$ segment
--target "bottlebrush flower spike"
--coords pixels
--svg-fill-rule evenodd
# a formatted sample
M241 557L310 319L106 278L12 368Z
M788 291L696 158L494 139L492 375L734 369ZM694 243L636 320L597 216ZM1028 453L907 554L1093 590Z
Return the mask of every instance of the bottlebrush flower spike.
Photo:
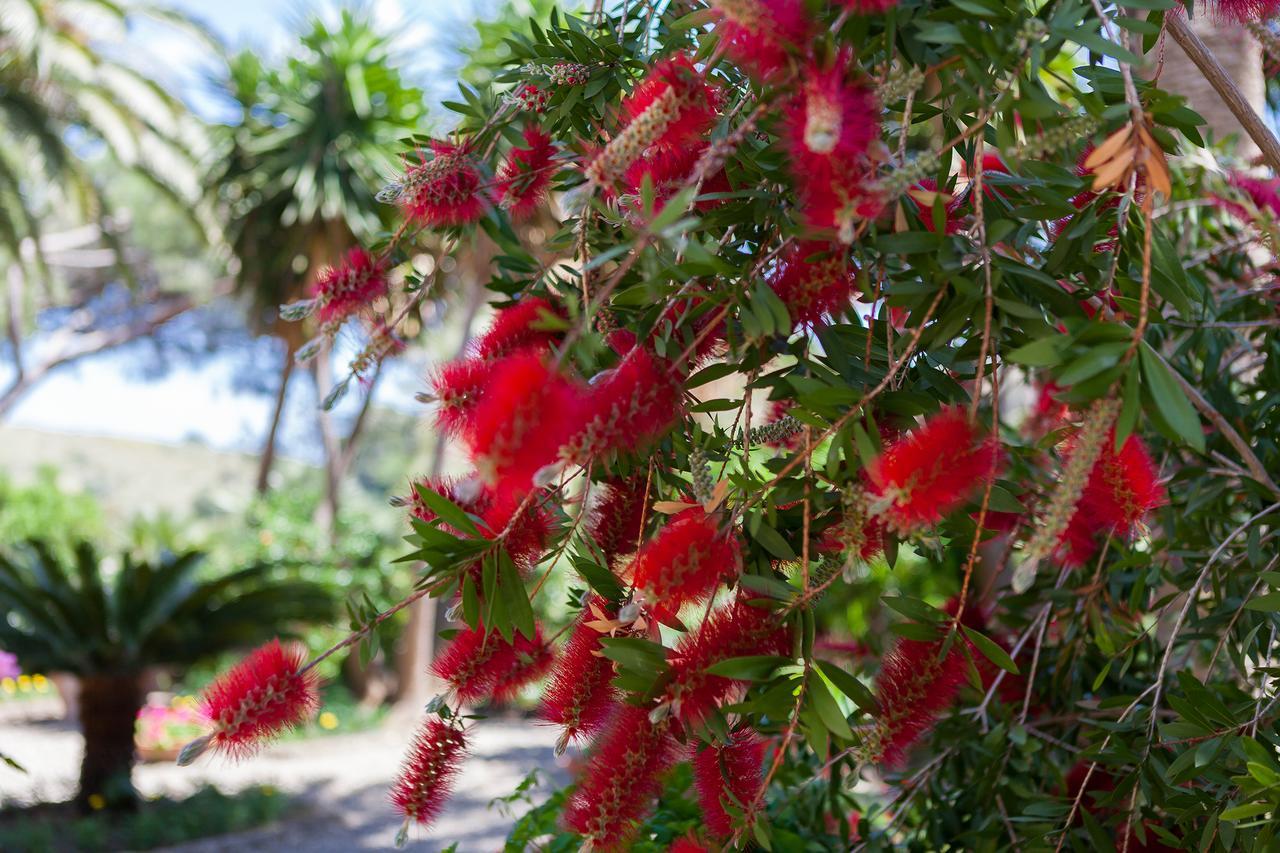
M447 363L438 368L429 380L436 404L435 421L440 430L448 435L456 435L464 430L471 413L486 388L492 367L491 363L479 358L462 358Z
M635 589L655 614L661 617L674 617L684 603L703 599L717 587L721 581L735 577L741 568L740 548L735 532L722 530L718 518L708 514L700 507L694 507L677 515L638 551L632 565Z
M776 613L766 608L753 606L749 600L740 595L730 603L714 610L695 633L687 634L668 657L672 675L664 700L670 703L673 714L683 722L695 722L703 719L746 682L708 673L708 667L728 658L752 655L787 655L790 650L789 632L778 623Z
M594 734L603 724L618 701L618 694L611 682L615 672L614 662L602 655L601 632L594 623L609 621L616 617L616 611L602 597L594 596L580 615L568 640L555 663L541 706L541 717L562 727L559 749L563 749L570 740Z
M847 308L856 289L856 269L839 246L807 241L793 244L771 277L769 283L774 292L786 306L793 322L797 324L814 324L826 314L835 314Z
M765 742L750 729L739 729L732 733L730 743L695 750L692 763L698 799L707 828L714 836L727 837L733 830L733 819L725 805L729 805L740 812L745 811L756 798L763 780L763 768Z
M507 161L496 177L495 186L501 207L510 211L513 217L519 219L531 216L545 196L554 173L554 163L555 147L550 137L535 126L529 125L523 132L526 147L512 149Z
M589 521L589 530L593 539L604 554L607 562L612 562L614 558L632 553L637 549L642 531L642 523L646 513L646 477L637 476L626 480L611 481L605 485L606 493L593 509Z
M466 753L466 739L464 731L434 717L423 723L412 741L398 777L391 788L390 797L394 809L405 818L406 824L413 822L423 826L430 824L439 816L452 792L453 784Z
M541 297L526 297L512 305L497 311L488 329L478 337L471 348L472 355L484 361L492 361L528 349L542 349L558 343L563 334L558 330L541 327L555 318L563 319L563 314Z
M994 438L983 438L969 422L963 410L954 406L943 410L926 421L924 425L891 444L868 468L872 495L887 503L879 515L887 526L904 534L935 524L967 498L985 480L995 476L1000 459L999 445Z
M966 659L954 644L944 659L939 659L943 641L920 641L901 638L885 657L876 684L876 695L880 711L869 747L870 759L891 768L901 764L909 747L932 728L938 718L952 702L965 681Z
M432 664L433 673L448 684L461 702L471 704L491 697L500 700L510 698L544 670L530 664L541 659L543 644L540 632L535 628L535 639L528 639L518 632L510 644L496 631L486 631L483 625L478 628L465 628L454 637Z
M710 849L693 838L686 836L682 836L674 841L668 849L668 853L711 853Z
M551 535L552 519L546 510L534 502L524 507L517 520L513 521L523 502L490 486L441 477L418 480L408 504L413 515L421 521L430 523L436 519L436 515L422 498L419 489L424 489L445 497L465 511L481 519L483 524L477 525L483 538L492 539L508 530L504 543L508 554L518 567L527 569L537 563L545 552L548 539ZM448 525L441 525L444 530L465 539L467 534ZM474 568L479 569L478 561Z
M791 171L802 211L808 224L815 229L834 230L842 243L852 242L854 221L873 217L879 213L881 203L871 185L874 170L869 156L871 144L879 138L879 106L872 92L861 86L848 83L845 78L851 58L846 52L829 69L812 65L803 72L804 87L786 109L784 132L791 162Z
M708 83L685 56L677 55L659 63L622 103L623 129L595 156L585 173L592 183L607 186L616 183L632 165L654 146L678 147L697 141L715 121L720 100L718 90Z
M535 487L535 478L543 468L558 461L561 450L581 427L574 417L582 408L583 390L555 369L538 352L522 352L502 359L495 365L484 393L474 409L463 434L479 472L486 483L501 484L502 493L514 497L523 496Z
M302 675L299 671L305 661L302 648L285 649L277 639L255 650L206 688L200 699L200 713L213 727L212 732L184 750L184 763L188 763L210 746L239 759L251 755L264 743L304 721L318 707L317 676L313 670Z
M564 811L563 820L566 827L589 838L592 850L609 851L623 850L660 791L660 776L676 761L677 749L666 724L651 722L648 709L627 705L620 705L593 747L587 767Z
M570 456L578 461L612 451L637 451L665 434L681 415L681 387L663 364L643 347L635 346L621 359L617 366L594 377L575 418L578 428Z
M1257 210L1269 213L1273 219L1280 221L1280 179L1269 179L1257 178L1241 172L1236 171L1229 173L1228 180L1229 184L1248 197ZM1246 222L1252 221L1254 215L1245 206L1234 200L1215 196L1219 206Z
M535 625L535 637L531 640L517 632L513 643L515 660L510 669L496 680L492 694L494 701L501 703L513 701L525 687L539 680L550 671L555 661L553 650L544 638L540 626Z
M1247 23L1251 21L1264 21L1280 15L1280 0L1211 0L1210 5L1212 14L1220 18L1241 23Z
M866 14L879 13L887 11L897 6L898 0L842 0L845 7L856 13Z
M348 251L339 265L322 269L313 286L313 293L318 303L317 315L321 324L338 323L368 306L373 299L386 293L387 287L386 272L383 262L361 247L354 247Z
M640 211L640 199L645 179L652 185L655 199L655 213L660 211L667 200L680 191L691 178L699 161L708 148L708 144L704 142L680 147L659 146L653 149L638 159L626 170L623 181L635 211ZM700 190L701 195L732 192L732 188L722 168L705 179ZM708 210L720 204L722 200L702 199L694 205L697 210Z
M737 64L761 78L767 78L786 66L788 58L787 49L802 46L809 40L811 26L802 0L713 0L712 7L720 19L716 29L727 54Z
M1136 436L1129 436L1119 451L1115 450L1113 429L1105 441L1060 541L1059 554L1068 565L1081 565L1093 557L1098 551L1098 535L1130 536L1149 512L1166 502L1166 493L1149 452L1142 440Z
M485 201L480 174L470 154L462 147L440 141L433 141L430 145L434 157L408 167L401 182L402 188L400 200L406 216L412 220L430 228L466 225L478 219L484 211Z

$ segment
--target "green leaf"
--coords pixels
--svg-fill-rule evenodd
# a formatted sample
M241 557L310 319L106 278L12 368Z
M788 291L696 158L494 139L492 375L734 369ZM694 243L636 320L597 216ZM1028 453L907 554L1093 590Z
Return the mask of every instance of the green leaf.
M984 635L961 624L961 629L973 645L990 661L1007 672L1014 675L1020 674L1019 670L1015 663L1005 650L992 640Z
M705 669L710 673L728 678L755 681L764 681L769 679L778 667L789 665L792 661L788 658L774 656L761 655L730 658L718 662Z
M1256 802L1238 805L1224 810L1220 816L1220 820L1238 820L1256 817L1276 810L1276 804L1268 802Z
M1280 611L1280 591L1274 591L1264 595L1258 596L1250 599L1244 606L1246 609L1265 612L1276 612Z
M812 670L808 680L806 690L811 704L826 728L836 737L845 740L852 740L853 734L846 719L830 690L827 681L818 670Z
M1140 356L1145 383L1143 388L1151 394L1157 408L1169 425L1197 452L1204 453L1205 441L1198 415L1169 368L1152 348L1143 340L1140 349Z
M752 535L754 540L774 556L782 560L795 560L796 556L793 549L775 529L761 520L758 527Z
M862 710L871 715L875 715L879 713L878 703L870 689L863 685L861 681L835 664L827 661L818 661L817 665L822 672L840 692L847 696Z
M480 531L470 516L453 502L421 483L414 483L414 489L419 497L435 515L439 521L448 524L456 529L473 536L481 536Z
M913 597L903 595L901 596L883 596L881 600L887 606L906 617L920 622L933 623L939 622L946 618L946 614L923 601Z

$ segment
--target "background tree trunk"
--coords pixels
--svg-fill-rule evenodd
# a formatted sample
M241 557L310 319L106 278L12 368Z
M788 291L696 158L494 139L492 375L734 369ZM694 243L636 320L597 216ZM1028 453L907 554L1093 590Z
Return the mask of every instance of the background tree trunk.
M80 718L85 744L76 803L83 809L90 809L90 796L102 796L104 807L112 809L133 809L137 803L136 792L132 785L131 772L134 759L134 743L135 721L144 699L140 674L96 675L82 678L80 693Z
M277 445L277 436L283 413L287 400L288 387L295 365L296 349L292 346L292 342L286 339L285 352L285 359L281 369L280 382L276 397L273 415L266 439L260 456L256 487L257 494L263 494L269 490L269 477L275 461Z
M1206 119L1207 125L1201 132L1219 142L1231 134L1236 137L1236 154L1248 160L1259 154L1259 148L1245 132L1221 98L1186 54L1173 39L1166 36L1157 50L1157 61L1162 58L1164 64L1160 82L1161 88L1187 97L1190 107ZM1258 114L1265 116L1265 82L1261 47L1244 27L1226 22L1213 21L1203 13L1190 20L1192 28L1214 54Z

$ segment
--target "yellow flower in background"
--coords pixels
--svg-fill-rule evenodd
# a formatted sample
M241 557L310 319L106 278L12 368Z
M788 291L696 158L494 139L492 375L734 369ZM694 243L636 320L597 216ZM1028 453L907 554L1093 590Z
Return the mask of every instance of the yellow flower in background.
M48 679L43 674L35 674L31 676L33 685L37 691L42 693L48 691L50 686Z
M0 681L0 687L6 694L11 695L16 692L16 683L13 678L7 677Z
M32 685L32 680L30 676L23 673L22 675L18 676L17 683L19 689L24 692L30 692Z
M91 809L95 811L103 809L106 804L105 798L101 794L96 793L89 795L89 796L87 801Z
M318 720L319 725L324 729L328 730L332 730L337 728L339 724L339 719L333 712L325 711L319 715Z

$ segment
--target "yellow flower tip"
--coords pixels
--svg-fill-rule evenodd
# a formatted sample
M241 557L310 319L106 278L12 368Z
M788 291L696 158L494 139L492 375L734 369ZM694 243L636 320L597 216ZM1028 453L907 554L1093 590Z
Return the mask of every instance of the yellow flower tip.
M318 722L322 729L331 730L338 728L339 723L339 719L334 713L327 711L320 714L318 718Z

